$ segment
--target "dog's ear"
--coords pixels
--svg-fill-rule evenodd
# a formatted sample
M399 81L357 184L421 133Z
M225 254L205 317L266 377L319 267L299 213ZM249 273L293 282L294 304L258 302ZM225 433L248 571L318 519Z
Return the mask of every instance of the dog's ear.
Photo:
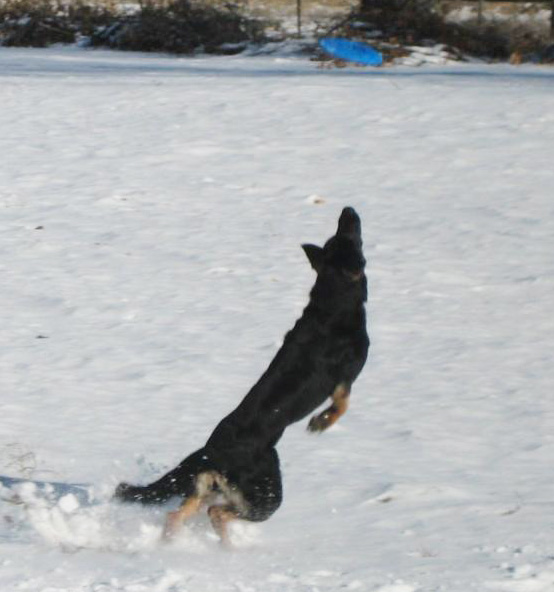
M303 244L302 247L313 269L314 269L318 274L320 270L323 263L323 255L324 251L323 248L317 246L312 244Z
M357 241L361 241L361 221L355 210L351 207L345 207L343 210L339 219L337 235L342 235Z

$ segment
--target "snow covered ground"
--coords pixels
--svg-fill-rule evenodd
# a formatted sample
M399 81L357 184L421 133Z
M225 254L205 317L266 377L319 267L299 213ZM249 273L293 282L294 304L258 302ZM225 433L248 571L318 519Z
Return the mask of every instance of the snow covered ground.
M554 109L554 71L547 68L467 65L420 68L321 70L304 59L228 57L185 59L69 49L0 50L0 328L0 474L94 484L97 505L86 506L67 496L57 507L23 507L0 501L0 589L4 592L317 592L332 591L419 592L551 592L554 588L554 402L552 394L554 333ZM329 432L314 438L299 424L288 430L280 446L285 488L285 504L269 522L235 528L236 552L222 552L202 517L171 545L157 544L164 513L103 502L119 480L147 482L203 442L222 415L232 409L265 368L305 304L313 276L299 244L324 241L334 230L339 212L346 203L357 208L362 218L369 267L371 358L354 388L350 412Z

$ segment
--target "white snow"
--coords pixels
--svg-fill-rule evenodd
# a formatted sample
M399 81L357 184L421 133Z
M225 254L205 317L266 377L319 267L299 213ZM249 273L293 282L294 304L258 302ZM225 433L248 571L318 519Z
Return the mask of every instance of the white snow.
M417 68L322 70L306 59L290 57L219 57L186 59L70 49L0 50L0 327L0 474L94 484L95 505L67 496L52 506L28 491L24 505L0 501L0 590L7 592L313 592L336 591L423 592L551 592L554 588L554 405L552 396L554 329L554 109L554 71L548 68L468 65ZM280 445L285 503L269 522L234 527L235 552L222 551L203 516L192 522L172 545L158 543L165 512L107 503L118 480L149 482L204 442L219 419L235 405L264 370L306 302L313 275L299 245L328 239L343 205L354 205L362 217L370 285L371 358L354 388L350 412L329 432L314 438L299 424L289 428Z
M490 4L484 3L482 17L485 21L492 21L496 23L504 22L508 22L512 24L523 24L547 31L550 23L551 15L551 11L548 7L532 3L515 5L506 3ZM452 22L461 22L478 19L479 8L477 4L471 5L466 4L458 6L448 11L445 15L446 20ZM514 11L514 6L518 7Z

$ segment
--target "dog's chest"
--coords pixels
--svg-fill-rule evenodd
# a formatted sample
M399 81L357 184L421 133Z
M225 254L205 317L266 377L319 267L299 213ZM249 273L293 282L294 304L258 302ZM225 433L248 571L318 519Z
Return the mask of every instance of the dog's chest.
M325 339L320 341L321 350L320 371L325 370L333 374L336 382L353 382L361 370L365 362L369 345L369 339L364 325L357 328L332 332Z

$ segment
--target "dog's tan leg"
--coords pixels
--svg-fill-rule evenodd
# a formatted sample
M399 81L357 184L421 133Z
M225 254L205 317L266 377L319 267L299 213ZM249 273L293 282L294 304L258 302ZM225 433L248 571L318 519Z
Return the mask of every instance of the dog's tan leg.
M320 432L326 429L332 425L347 411L349 402L350 391L346 384L339 384L335 389L331 396L332 404L320 414L312 417L308 425L308 431L313 432Z
M188 498L182 506L177 510L168 514L164 530L163 537L166 540L171 539L178 531L182 526L185 521L194 515L199 511L203 501L201 496L197 495Z
M223 545L230 546L230 543L228 531L228 525L230 521L238 518L237 512L228 505L214 505L209 508L208 512L213 528L219 536Z

